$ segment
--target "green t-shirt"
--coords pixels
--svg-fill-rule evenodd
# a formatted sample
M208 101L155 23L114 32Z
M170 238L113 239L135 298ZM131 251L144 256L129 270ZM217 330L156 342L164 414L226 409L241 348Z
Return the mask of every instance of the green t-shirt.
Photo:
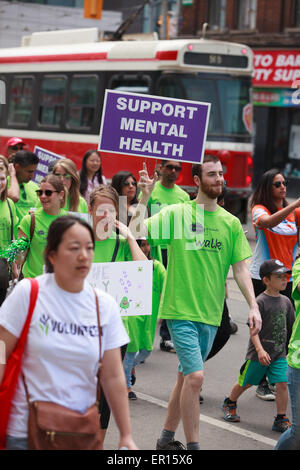
M60 216L68 214L61 208L59 215L48 215L41 207L35 211L35 228L30 248L22 270L24 277L33 278L42 274L43 274L44 256L43 258L45 248L47 243L47 236L49 227L52 222L53 221ZM30 239L30 233L31 217L28 213L21 221L19 225L20 230Z
M153 260L153 277L152 300L152 315L148 315L132 316L128 317L129 335L131 341L127 346L127 352L136 352L141 349L152 350L154 341L159 307L162 290L166 272L164 267L158 260Z
M4 201L0 201L0 250L5 250L11 242L11 218L8 204L10 204L12 214L13 224L13 233L15 238L17 238L18 219L16 214L16 210L14 202L8 198Z
M94 258L93 261L95 263L101 263L111 262L114 252L116 244L116 232L113 231L110 237L105 240L95 242ZM115 262L132 261L132 257L131 253L130 248L126 239L120 235L119 238L120 241L116 257ZM122 320L128 334L129 334L128 323L128 317L122 315Z
M292 368L300 369L300 313L300 294L297 288L300 281L300 257L295 262L292 270L293 286L293 291L292 295L295 302L295 321L293 325L292 334L289 342L288 357L288 363Z
M97 263L106 262L111 262L115 248L116 244L116 232L113 231L110 237L105 240L95 242L95 247L93 263ZM117 262L128 261L132 261L132 257L131 253L130 248L127 241L123 236L119 236L120 241L115 261Z
M159 311L159 318L198 321L216 326L220 326L225 296L225 284L230 266L253 255L242 228L240 220L219 206L215 212L203 211L202 207L193 200L182 204L178 204L167 207L154 216L145 220L149 233L149 242L156 244L166 243L168 247L168 265L162 300Z
M28 214L29 210L36 207L39 201L36 191L40 187L32 181L28 181L30 182L19 184L20 192L19 196L19 200L15 203L16 211L17 216L20 222L25 215ZM10 185L10 179L8 176L8 188Z
M88 213L88 206L86 201L81 195L79 198L79 203L76 211L73 212L84 213ZM64 209L66 211L70 211L70 201L68 196Z

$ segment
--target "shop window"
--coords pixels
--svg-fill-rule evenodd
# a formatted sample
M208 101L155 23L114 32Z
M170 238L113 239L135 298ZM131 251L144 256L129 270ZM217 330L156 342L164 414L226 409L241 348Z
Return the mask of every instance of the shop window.
M90 129L94 121L95 111L97 103L98 83L98 76L93 76L84 75L80 76L73 76L70 86L68 115L67 126L70 128L83 128Z
M209 28L212 30L221 30L225 28L226 10L226 0L211 0L209 3L209 16L208 20L209 24Z
M236 2L237 6L237 30L248 30L255 29L256 25L257 2L257 0L239 0Z
M295 27L300 28L300 0L294 0L294 7L292 13L292 21L291 23L293 27Z
M47 76L42 79L39 101L40 104L39 109L39 124L43 126L52 126L59 127L62 123L65 107L66 91L67 81L66 77L58 76Z
M34 79L31 77L20 77L13 79L10 89L10 94L8 116L8 124L15 124L25 126L29 125L32 113L33 93L34 83Z

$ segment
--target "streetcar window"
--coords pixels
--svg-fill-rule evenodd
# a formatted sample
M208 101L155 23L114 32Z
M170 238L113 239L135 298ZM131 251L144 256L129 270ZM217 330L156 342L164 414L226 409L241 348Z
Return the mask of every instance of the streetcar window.
M49 126L55 126L57 127L61 125L63 118L65 106L66 90L67 82L66 77L51 77L47 76L42 79L41 86L40 96L39 101L39 121L40 125Z
M157 90L157 94L161 96L165 96L175 98L179 98L183 99L185 98L184 93L184 91L178 79L174 78L171 76L166 76L162 77L158 84Z
M13 79L10 89L10 94L8 114L8 124L18 124L27 126L30 122L32 111L33 95L34 81L32 77L20 77Z
M70 128L91 128L94 120L95 110L97 103L98 77L94 76L73 76L70 86L68 114L67 126Z
M146 76L128 75L122 75L124 76L116 75L118 76L113 76L110 82L109 87L111 89L119 91L138 93L145 94L150 94L150 85L151 81L150 77Z
M244 122L243 110L250 100L249 95L249 87L245 81L241 80L217 80L218 89L218 93L220 101L220 107L225 134L242 134L246 132L246 128Z

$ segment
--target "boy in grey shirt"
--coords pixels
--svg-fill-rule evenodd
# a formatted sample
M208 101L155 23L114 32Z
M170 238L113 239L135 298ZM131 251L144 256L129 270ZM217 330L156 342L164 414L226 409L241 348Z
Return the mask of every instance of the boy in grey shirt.
M239 377L230 394L223 402L224 420L232 422L239 422L240 418L237 414L237 401L244 391L253 385L258 385L265 373L271 383L276 383L276 401L277 413L272 428L276 432L283 432L291 425L286 415L286 411L288 400L287 373L287 362L286 358L288 342L290 338L295 317L293 305L288 297L279 293L286 288L287 280L286 274L291 272L278 260L271 259L264 262L260 268L260 276L266 287L265 291L256 298L262 318L262 327L260 333L252 336L250 328L250 338L245 362L240 369Z

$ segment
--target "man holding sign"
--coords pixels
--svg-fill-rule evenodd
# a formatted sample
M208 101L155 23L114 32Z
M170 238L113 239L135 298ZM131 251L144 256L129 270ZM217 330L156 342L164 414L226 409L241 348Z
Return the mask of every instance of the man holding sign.
M166 319L179 361L177 381L170 398L164 428L157 442L157 450L176 450L185 448L180 442L174 440L175 432L182 418L188 450L199 449L199 420L200 412L199 397L204 375L204 362L210 351L217 329L221 322L225 293L225 283L230 266L232 265L234 277L250 308L249 315L249 324L258 332L261 327L261 318L255 298L249 272L245 262L252 254L239 220L217 204L217 197L221 194L224 183L222 164L215 156L205 156L202 165L193 165L193 177L198 190L196 199L191 201L166 207L157 214L144 221L146 207L156 180L149 178L145 165L140 174L141 199L135 215L130 224L130 229L138 238L146 235L152 245L168 244L168 268L159 313L159 318ZM145 228L138 232L137 228Z

